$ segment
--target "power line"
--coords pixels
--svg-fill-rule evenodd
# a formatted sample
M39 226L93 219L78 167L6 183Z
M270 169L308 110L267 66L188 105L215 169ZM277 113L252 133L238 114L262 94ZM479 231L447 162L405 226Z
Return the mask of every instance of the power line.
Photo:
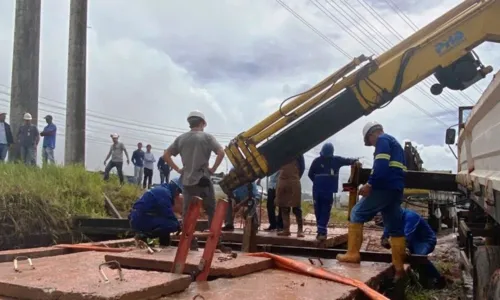
M385 0L386 3L399 15L401 19L411 27L414 31L415 32L419 30L419 28L406 14L393 0ZM461 95L472 104L476 103L475 102L471 97L463 92L462 93L458 93ZM482 95L482 91L475 85L473 85L473 89L474 88Z
M340 5L332 1L331 2L327 2L332 8L338 12L340 8L343 11L340 14L352 24L354 28L358 28L361 23L359 21L365 19L361 15L355 12L349 5L344 2L344 5L349 8L359 17L358 21L354 20ZM357 29L366 37L363 39L359 37L350 30L347 33L359 41L362 40L375 40L376 35L368 34L365 32L370 32L370 30ZM446 107L436 99L428 95L420 86L416 85L415 88L421 92L425 96L433 102L444 109L448 110L450 109ZM336 18L336 16L325 8L326 12L320 8L325 15L329 16L329 18L335 22L341 18ZM387 48L387 43L384 47L383 43L378 42L377 44L379 48L385 51L391 47L392 47L391 42ZM367 49L372 49L367 42L361 42L361 44ZM380 53L374 50L374 54L379 55ZM383 35L377 29L379 35ZM311 0L309 1L315 1Z
M287 10L298 19L317 34L321 37L325 39L330 45L334 44L332 40L327 37L323 34L317 29L304 19L296 12L280 0L276 0L279 4ZM336 49L349 59L350 59L354 58L342 49L341 50L337 49L337 45ZM424 111L426 110L422 108L418 106L418 107L415 105L417 104L412 101L408 101L407 98L402 96L402 98L406 100L412 105L416 107L420 110ZM433 116L429 113L427 114L430 116L438 122L447 126L446 124L434 116Z

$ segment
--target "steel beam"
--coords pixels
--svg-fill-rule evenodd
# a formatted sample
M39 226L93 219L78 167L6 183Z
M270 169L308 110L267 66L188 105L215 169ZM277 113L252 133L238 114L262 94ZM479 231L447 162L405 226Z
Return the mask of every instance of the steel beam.
M312 259L322 258L323 259L336 259L337 254L345 254L347 250L343 249L338 249L302 247L297 247L274 245L257 245L257 251L261 252L266 252L283 255L294 256L308 257ZM360 251L362 261L392 263L392 258L391 253L385 253L364 251ZM429 261L427 256L419 255L411 255L406 258L406 263L417 264L427 263ZM243 245L240 243L223 242L220 244L233 249L240 249ZM178 241L172 241L171 244L177 247ZM205 241L198 241L199 245L204 245Z
M423 189L441 191L458 191L458 186L456 182L456 174L446 173L423 172L415 171L407 171L405 181L405 188L418 189ZM359 178L359 182L363 184L367 182L371 171L371 169L362 169Z

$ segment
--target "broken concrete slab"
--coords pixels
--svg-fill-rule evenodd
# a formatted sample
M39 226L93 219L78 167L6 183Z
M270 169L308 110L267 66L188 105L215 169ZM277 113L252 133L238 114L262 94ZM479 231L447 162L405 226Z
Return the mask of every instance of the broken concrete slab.
M105 260L108 261L116 260L124 267L130 268L170 272L172 267L177 247L169 247L153 254L149 254L144 250L138 250L122 253L105 254ZM221 253L215 253L211 266L209 276L226 277L237 277L267 269L273 266L272 260L267 258L253 257L245 256L240 254L238 257L226 260L229 255ZM189 274L198 270L198 266L203 253L201 249L200 251L190 251L186 263L184 273Z
M161 299L184 300L199 299L193 297L200 295L205 299L230 300L239 299L266 300L270 299L281 300L292 299L296 300L321 299L355 299L362 293L357 288L334 282L276 269L271 269L247 275L241 277L228 279L222 278L207 282L196 282L192 284L184 291ZM390 272L390 264L380 263L363 262L359 265L353 264L341 264L334 260L323 260L324 268L364 282L373 288L378 289L379 282L384 277L386 272Z
M119 280L118 269L111 270L107 267L103 267L103 271L109 279L108 283L100 276L99 267L104 261L104 256L97 252L85 252L53 257L46 257L33 260L33 265L36 269L31 269L26 261L19 261L20 272L16 272L12 263L0 263L0 295L14 298L43 300L47 299L70 300L85 300L90 299L95 300L114 299L153 299L173 293L183 291L192 282L189 276L176 274L122 269L123 281Z
M295 233L288 237L278 236L276 232L271 232L261 231L257 232L256 241L257 245L279 245L301 247L322 247L331 248L343 244L347 242L347 228L329 228L326 241L319 243L316 239L316 230L311 227L313 226L305 226L304 231L306 236L302 238L298 238ZM221 240L224 242L242 243L243 237L243 229L238 228L231 232L222 232ZM291 228L292 232L296 232L297 228L292 225ZM172 240L178 240L178 237L173 236ZM200 240L205 240L206 238L201 237Z

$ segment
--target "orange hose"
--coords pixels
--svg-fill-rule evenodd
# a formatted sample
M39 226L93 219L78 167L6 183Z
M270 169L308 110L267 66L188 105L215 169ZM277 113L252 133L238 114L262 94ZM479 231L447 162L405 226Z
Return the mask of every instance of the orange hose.
M352 286L358 288L366 294L371 300L390 300L388 298L371 288L363 282L334 273L321 268L285 257L266 252L260 252L256 253L251 253L245 254L249 256L271 258L279 268L318 278L332 281Z
M132 248L116 248L99 246L89 245L69 244L58 244L60 245L55 245L55 247L69 249L73 250L88 251L109 252L120 253L129 251L134 249Z

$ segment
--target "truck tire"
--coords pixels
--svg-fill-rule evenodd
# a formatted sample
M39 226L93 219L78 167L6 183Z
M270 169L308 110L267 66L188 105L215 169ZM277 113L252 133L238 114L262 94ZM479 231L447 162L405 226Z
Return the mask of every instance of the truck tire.
M490 281L487 288L487 300L495 300L500 299L500 269L497 269L490 278Z
M490 284L490 280L493 274L496 270L500 268L500 246L481 246L477 248L474 257L473 266L473 286L474 300L485 300L488 293L489 288ZM500 281L496 280L495 284ZM500 299L498 298L492 298L495 299Z

